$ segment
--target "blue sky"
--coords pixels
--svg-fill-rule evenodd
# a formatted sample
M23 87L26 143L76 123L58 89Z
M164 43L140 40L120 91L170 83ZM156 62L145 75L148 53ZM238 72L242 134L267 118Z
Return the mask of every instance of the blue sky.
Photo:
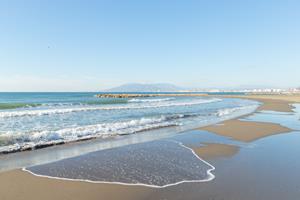
M166 82L188 87L224 87L257 86L291 87L300 85L300 1L252 0L245 1L215 0L197 0L193 1L159 0L144 1L138 0L105 0L91 1L65 0L55 1L29 0L25 1L3 0L0 4L0 91L95 91L130 82L154 83L161 82Z

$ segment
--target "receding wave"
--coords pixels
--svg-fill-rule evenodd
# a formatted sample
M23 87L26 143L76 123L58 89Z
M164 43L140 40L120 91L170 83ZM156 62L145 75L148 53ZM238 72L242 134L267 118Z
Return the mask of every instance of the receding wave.
M42 104L28 103L0 103L0 110L12 109L21 108L27 108L40 106Z
M44 115L61 114L76 112L90 111L105 110L118 110L137 109L158 108L162 107L181 106L190 106L200 104L211 103L215 102L222 101L221 99L214 98L212 99L199 99L191 101L173 102L164 101L160 102L154 102L146 104L128 104L116 106L89 106L79 107L52 109L36 109L28 110L8 111L0 112L0 118L14 117L31 116L40 116Z
M157 117L136 119L132 120L98 124L67 128L62 129L54 131L43 130L39 131L23 132L13 132L9 131L4 133L0 133L0 139L5 146L0 148L0 153L7 153L32 149L51 145L60 144L77 141L85 140L102 137L107 137L117 135L122 135L131 134L144 131L166 127L181 125L175 120L181 118L188 117L188 115L178 114L173 115L165 116L164 115Z

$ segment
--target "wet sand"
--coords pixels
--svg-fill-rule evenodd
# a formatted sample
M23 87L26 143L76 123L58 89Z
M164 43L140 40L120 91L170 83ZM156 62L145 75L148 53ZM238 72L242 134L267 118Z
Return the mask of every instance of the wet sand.
M239 147L237 146L225 144L211 143L202 143L204 146L196 148L193 148L193 149L198 156L206 160L210 160L218 158L230 157L234 155L239 152Z
M291 131L291 129L282 126L278 124L262 122L243 121L236 119L232 120L229 120L222 123L205 127L199 129L204 130L218 134L223 136L232 138L232 139L244 142L249 142L265 137L277 134L283 133L287 133Z

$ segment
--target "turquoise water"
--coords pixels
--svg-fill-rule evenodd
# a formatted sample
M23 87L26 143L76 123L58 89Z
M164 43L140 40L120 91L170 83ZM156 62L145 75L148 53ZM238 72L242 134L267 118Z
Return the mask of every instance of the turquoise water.
M34 148L40 146L51 144L57 144L95 138L104 138L122 135L135 134L151 130L172 127L179 127L183 130L193 127L218 121L243 114L253 111L258 104L253 101L237 99L227 99L211 97L156 97L125 99L103 99L95 97L96 93L0 93L0 152L15 151Z

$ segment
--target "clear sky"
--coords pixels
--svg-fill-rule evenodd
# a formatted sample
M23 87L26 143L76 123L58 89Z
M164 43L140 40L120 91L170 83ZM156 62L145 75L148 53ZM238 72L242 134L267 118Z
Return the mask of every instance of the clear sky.
M300 1L281 0L238 0L234 1L226 0L191 0L100 0L96 1L60 0L24 0L1 0L0 7L0 91L95 91L130 82L154 83L161 82L166 82L188 87L218 87L263 86L286 87L300 86Z

